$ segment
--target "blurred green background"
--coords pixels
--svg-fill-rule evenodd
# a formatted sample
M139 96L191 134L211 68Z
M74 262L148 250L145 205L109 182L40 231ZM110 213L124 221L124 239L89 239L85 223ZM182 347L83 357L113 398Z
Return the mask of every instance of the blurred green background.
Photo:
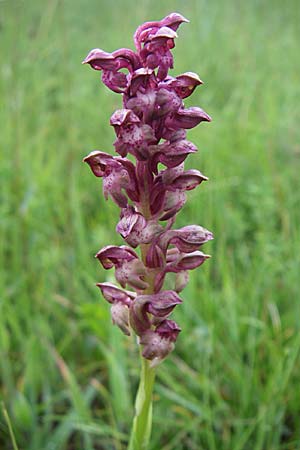
M0 414L0 449L13 449L8 424L8 414L19 450L121 450L125 448L133 413L133 402L138 380L138 354L134 339L127 339L111 324L108 306L94 285L96 281L111 280L112 274L102 270L93 256L103 245L121 243L114 230L118 215L117 207L102 199L101 184L80 161L92 149L113 152L114 133L109 124L110 114L121 105L121 98L100 83L99 74L80 64L91 48L98 47L111 51L123 46L133 48L132 35L138 25L147 20L157 20L176 10L191 20L190 24L181 26L175 50L175 74L196 71L205 82L188 101L188 105L201 105L213 118L212 124L202 124L188 134L200 150L188 160L187 166L198 168L210 177L210 181L189 194L189 201L177 219L178 226L197 223L213 231L216 239L204 248L214 256L201 268L193 272L190 284L183 292L184 304L173 314L183 329L174 352L159 369L155 391L154 424L151 450L300 450L299 326L300 200L300 114L299 1L255 0L245 2L218 0L157 1L51 0L1 0L0 5L1 184L0 251L0 395L3 402Z

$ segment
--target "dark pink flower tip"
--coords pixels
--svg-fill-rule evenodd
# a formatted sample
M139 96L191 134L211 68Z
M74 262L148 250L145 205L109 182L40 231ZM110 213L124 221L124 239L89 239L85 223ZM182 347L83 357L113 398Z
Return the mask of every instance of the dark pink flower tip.
M96 285L101 291L103 296L109 303L113 304L119 302L125 305L130 306L131 302L135 299L136 295L136 293L134 292L121 289L113 284L108 282L105 282L101 283L97 283Z
M193 128L203 121L210 122L212 119L205 111L198 107L189 107L191 108L180 109L170 117L167 118L165 123L166 127L171 129L175 129L175 130L180 128L189 129Z
M129 247L123 246L117 246L109 245L101 249L95 256L99 261L102 265L104 269L109 269L113 267L117 267L121 266L124 262L128 262L134 259L138 259L138 255L134 251L134 250Z
M108 53L100 49L96 48L96 49L91 50L87 56L83 61L82 64L90 64L91 67L96 70L116 70L117 66L117 64L114 57L111 53Z

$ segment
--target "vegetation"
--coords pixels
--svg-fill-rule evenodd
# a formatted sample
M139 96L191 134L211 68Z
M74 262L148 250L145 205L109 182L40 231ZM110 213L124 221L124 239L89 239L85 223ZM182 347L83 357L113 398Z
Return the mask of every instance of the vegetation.
M300 450L299 329L300 199L299 56L299 6L296 0L284 3L278 0L241 2L234 1L168 0L162 1L49 0L39 1L3 0L0 4L1 179L0 226L0 395L3 405L0 414L0 449L45 450L123 450L127 442L139 372L136 343L123 338L119 330L111 326L109 308L94 285L108 278L93 256L106 243L119 244L114 229L117 219L117 209L111 202L103 203L100 183L80 161L93 148L111 152L114 132L108 125L110 115L119 105L119 97L106 89L91 70L79 64L91 47L102 47L108 51L131 44L131 36L137 25L150 18L157 20L176 10L191 20L191 26L181 27L175 52L176 73L193 70L205 81L190 100L192 105L201 105L213 118L213 123L200 125L188 135L200 150L187 165L201 169L211 181L189 195L189 200L177 222L178 226L199 223L215 233L215 240L204 247L213 257L201 269L193 273L191 282L183 292L184 303L174 313L183 329L173 353L159 369L155 390L152 450Z

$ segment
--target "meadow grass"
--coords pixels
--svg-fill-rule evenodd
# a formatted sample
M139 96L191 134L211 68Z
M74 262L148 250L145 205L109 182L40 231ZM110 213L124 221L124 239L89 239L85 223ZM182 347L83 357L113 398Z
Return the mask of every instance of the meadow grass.
M43 0L1 0L0 5L1 186L0 223L0 394L3 406L0 416L0 449L10 450L15 443L20 450L125 450L133 414L133 400L138 380L137 348L134 339L126 339L110 322L109 308L95 287L95 282L110 280L111 274L103 271L92 257L103 245L121 243L114 230L117 219L117 208L102 199L101 184L80 161L93 148L112 152L113 131L108 124L111 113L120 106L121 98L110 92L100 83L99 75L80 63L92 47L100 47L110 52L121 46L132 46L132 35L136 27L145 20L156 20L173 11L179 11L192 22L180 28L175 54L175 74L194 70L205 82L188 103L202 106L213 118L213 123L201 125L188 135L200 150L186 165L198 168L210 177L210 182L189 194L189 201L178 218L178 226L197 223L213 231L216 239L204 248L214 257L192 274L191 281L183 293L184 302L174 315L183 329L174 352L160 368L155 389L154 422L151 450L300 450L300 391L299 386L300 316L299 275L300 253L300 135L299 118L300 85L299 32L300 14L298 1L171 1Z

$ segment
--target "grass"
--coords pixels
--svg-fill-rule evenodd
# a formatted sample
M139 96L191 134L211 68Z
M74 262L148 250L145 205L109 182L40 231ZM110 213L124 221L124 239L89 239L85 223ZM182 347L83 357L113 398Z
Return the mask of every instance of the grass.
M191 282L183 293L184 303L174 314L183 329L175 352L159 369L155 392L152 450L300 450L299 332L300 194L299 61L298 52L300 10L297 0L284 3L278 0L241 2L203 0L151 2L147 0L109 3L102 0L51 0L39 1L3 0L0 4L0 43L2 59L0 73L1 166L0 241L0 395L6 413L0 417L0 449L9 450L15 444L21 450L121 450L125 448L133 413L133 399L138 382L137 351L134 340L127 339L111 326L108 305L100 299L94 283L112 276L100 269L93 256L102 245L121 242L114 232L118 209L102 200L101 186L80 161L93 148L112 152L113 132L108 125L110 115L120 104L120 99L100 84L98 74L79 64L91 48L98 47L111 51L122 46L132 47L132 33L143 20L158 19L172 11L179 11L192 21L181 27L175 53L175 72L196 71L205 82L188 103L202 106L214 119L211 124L200 126L188 134L200 150L188 163L188 167L197 167L210 177L210 182L190 193L188 203L179 217L177 224L199 223L215 232L215 241L205 247L214 257L193 274Z

